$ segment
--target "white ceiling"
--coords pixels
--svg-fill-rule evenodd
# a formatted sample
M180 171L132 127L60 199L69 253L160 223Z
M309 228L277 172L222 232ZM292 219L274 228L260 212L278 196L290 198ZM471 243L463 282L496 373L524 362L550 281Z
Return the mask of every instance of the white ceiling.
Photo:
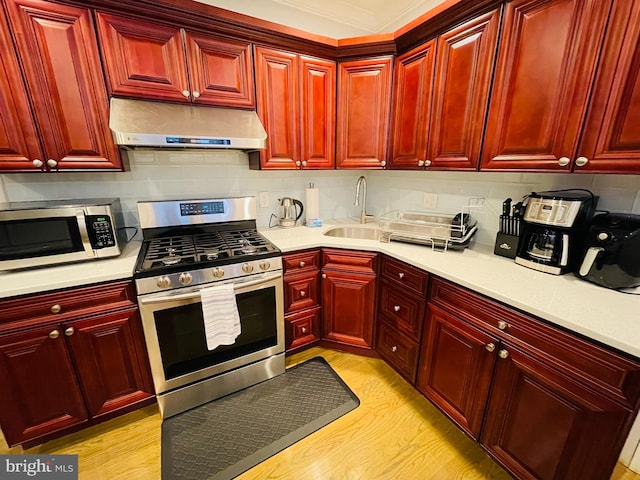
M321 35L337 39L379 33L393 32L443 2L445 0L195 0L203 3Z

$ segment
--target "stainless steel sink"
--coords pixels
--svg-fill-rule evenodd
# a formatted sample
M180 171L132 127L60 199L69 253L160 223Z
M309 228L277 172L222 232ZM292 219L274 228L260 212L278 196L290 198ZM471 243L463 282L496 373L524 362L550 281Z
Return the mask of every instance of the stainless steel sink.
M363 239L378 240L379 236L379 229L356 226L342 226L340 227L334 227L328 230L323 234L326 236L359 239Z

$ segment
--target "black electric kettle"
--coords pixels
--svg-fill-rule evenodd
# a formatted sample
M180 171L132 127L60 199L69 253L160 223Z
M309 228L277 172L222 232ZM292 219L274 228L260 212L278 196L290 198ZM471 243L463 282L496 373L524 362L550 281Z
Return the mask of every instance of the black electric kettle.
M278 200L280 201L279 209L278 224L282 227L294 227L296 223L302 216L304 209L302 202L296 199L288 197L284 197Z

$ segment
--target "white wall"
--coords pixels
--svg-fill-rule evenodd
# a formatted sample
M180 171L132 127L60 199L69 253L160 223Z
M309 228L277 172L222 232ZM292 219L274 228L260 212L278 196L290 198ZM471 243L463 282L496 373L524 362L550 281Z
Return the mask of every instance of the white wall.
M271 214L278 214L277 199L282 196L291 196L304 202L304 189L313 181L320 190L320 212L323 219L340 218L358 215L360 207L353 206L355 187L358 176L363 175L367 178L367 211L378 216L395 209L406 211L423 211L423 193L428 192L438 194L437 212L456 213L473 197L485 198L484 207L472 210L479 223L478 242L493 245L503 200L510 196L515 202L529 192L558 188L587 188L601 196L599 207L608 210L640 213L640 175L525 174L515 173L340 170L322 171L255 171L249 169L246 154L235 151L147 151L130 152L131 171L114 173L101 172L10 174L0 175L0 201L3 183L8 201L17 201L101 197L121 197L127 226L138 225L136 202L140 200L258 195L262 191L269 192L270 206L258 209L258 226L268 227Z

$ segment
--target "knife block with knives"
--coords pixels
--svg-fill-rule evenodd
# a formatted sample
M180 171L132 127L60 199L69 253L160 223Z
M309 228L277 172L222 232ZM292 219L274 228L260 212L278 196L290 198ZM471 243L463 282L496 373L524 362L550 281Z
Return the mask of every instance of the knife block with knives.
M516 257L519 238L522 225L522 217L525 210L521 201L511 206L512 198L507 198L503 203L502 213L500 216L500 223L499 230L496 236L496 240L494 250L494 254L506 257L512 259Z

